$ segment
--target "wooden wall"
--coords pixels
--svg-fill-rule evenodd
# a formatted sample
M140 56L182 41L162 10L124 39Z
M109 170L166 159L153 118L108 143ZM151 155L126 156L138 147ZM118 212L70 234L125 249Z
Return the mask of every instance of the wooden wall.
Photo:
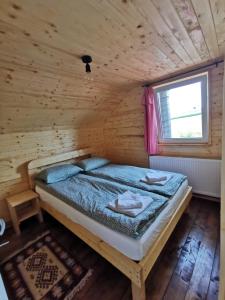
M103 148L103 130L101 126L102 119L107 115L108 109L106 104L102 102L102 95L104 90L104 84L90 83L85 79L77 80L65 74L55 74L53 70L46 71L41 68L37 68L36 64L26 67L20 64L11 62L5 63L4 59L0 57L0 64L1 68L0 77L0 217L8 218L8 212L5 201L5 196L22 191L28 188L28 182L26 172L26 168L27 162L33 159L84 147L93 146L98 151L102 152ZM113 93L108 86L104 94L104 100L110 105L114 104L115 100L111 98Z
M123 163L128 163L143 166L147 166L148 162L148 157L145 151L144 146L144 110L141 104L141 99L143 88L139 87L135 87L122 94L123 100L114 110L105 122L104 131L105 147L107 155L112 161Z
M86 128L82 129L64 128L62 129L56 128L41 131L9 133L0 135L1 152L0 153L1 157L0 164L0 217L4 217L8 220L8 211L5 204L5 199L6 195L13 194L28 189L28 181L26 171L27 162L33 159L73 150L93 145L98 153L98 147L102 147L103 140L100 128Z
M140 103L141 96L144 88L136 87L123 94L124 99L120 105L115 109L106 123L104 131L107 154L112 160L121 162L134 163L140 165L147 165L148 163L147 156L144 149L143 133L144 131L144 115L143 107ZM209 97L210 110L211 114L210 118L211 126L211 143L207 145L196 145L192 146L182 145L177 146L171 145L160 145L160 155L165 155L210 158L221 158L221 142L222 134L221 130L222 126L222 109L223 87L223 78L224 68L222 63L218 67L209 70L209 84L210 88Z
M219 300L224 300L225 298L225 254L224 256L225 248L225 78L224 76L223 87L223 104L222 109L223 115L222 138L222 149L221 180L221 200L220 219L220 283L219 296ZM224 70L225 72L225 67Z

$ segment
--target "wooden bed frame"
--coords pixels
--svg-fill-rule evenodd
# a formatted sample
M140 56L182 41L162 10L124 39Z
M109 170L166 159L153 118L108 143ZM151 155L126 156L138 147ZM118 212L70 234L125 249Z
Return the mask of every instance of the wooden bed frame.
M183 213L186 209L192 196L191 187L188 188L174 214L153 245L142 260L138 261L134 261L121 253L117 250L83 227L70 219L65 215L41 199L40 202L41 208L46 211L82 240L118 269L131 280L132 290L132 296L133 300L146 300L145 285L145 281L155 262ZM54 165L58 165L67 162L76 160L82 157L90 156L92 151L89 147L89 149L83 149L56 155L50 157L37 159L28 163L28 172L31 188L34 187L33 177L42 169Z

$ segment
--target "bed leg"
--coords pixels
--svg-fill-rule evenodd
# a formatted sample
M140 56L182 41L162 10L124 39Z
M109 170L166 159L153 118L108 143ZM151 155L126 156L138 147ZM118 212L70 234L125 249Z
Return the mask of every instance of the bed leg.
M145 282L143 282L141 287L137 286L135 283L131 282L132 292L132 300L146 300L146 293L145 286Z

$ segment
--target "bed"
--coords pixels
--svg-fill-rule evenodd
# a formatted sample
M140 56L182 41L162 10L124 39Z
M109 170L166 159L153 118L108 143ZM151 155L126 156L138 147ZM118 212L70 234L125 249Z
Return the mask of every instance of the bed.
M180 185L187 177L183 175L178 173L173 173L165 171L153 170L152 171L160 173L163 175L171 176L171 179L166 183L162 185L160 183L156 184L148 184L142 180L149 172L147 168L144 168L127 165L115 164L110 163L101 167L85 172L85 174L95 177L101 178L116 182L137 188L143 190L159 194L169 198L175 194L178 189Z
M180 187L174 196L170 199L168 204L162 211L159 218L147 229L140 239L134 239L103 225L77 210L72 208L66 203L62 201L44 189L40 186L36 186L36 190L40 195L41 203L41 207L74 233L97 252L110 262L130 279L132 284L132 292L133 300L142 300L146 299L145 294L145 281L151 269L178 221L188 205L191 198L191 188L185 180ZM31 161L28 165L28 170L31 186L34 187L34 176L42 169L54 165L80 158L91 154L91 149L84 149Z

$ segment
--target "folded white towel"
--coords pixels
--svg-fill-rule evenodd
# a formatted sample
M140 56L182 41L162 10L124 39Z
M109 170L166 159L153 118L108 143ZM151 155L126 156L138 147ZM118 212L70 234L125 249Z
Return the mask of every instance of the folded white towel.
M119 209L127 209L140 208L142 207L142 203L138 198L136 194L129 191L126 191L126 192L120 195L118 195L117 203L116 204Z
M173 176L172 174L169 174L162 171L158 171L152 170L148 173L147 173L145 177L140 180L141 181L145 183L150 184L160 185L162 186L166 184Z
M165 181L167 178L167 176L151 177L153 176L146 175L145 178L147 181L151 183L152 181L152 183L156 182Z
M139 200L142 204L142 207L140 208L119 208L117 205L117 199L108 203L107 207L114 211L122 214L127 215L131 217L135 217L145 210L154 200L150 197L148 196L144 196L136 194L137 199L139 199L138 202Z

